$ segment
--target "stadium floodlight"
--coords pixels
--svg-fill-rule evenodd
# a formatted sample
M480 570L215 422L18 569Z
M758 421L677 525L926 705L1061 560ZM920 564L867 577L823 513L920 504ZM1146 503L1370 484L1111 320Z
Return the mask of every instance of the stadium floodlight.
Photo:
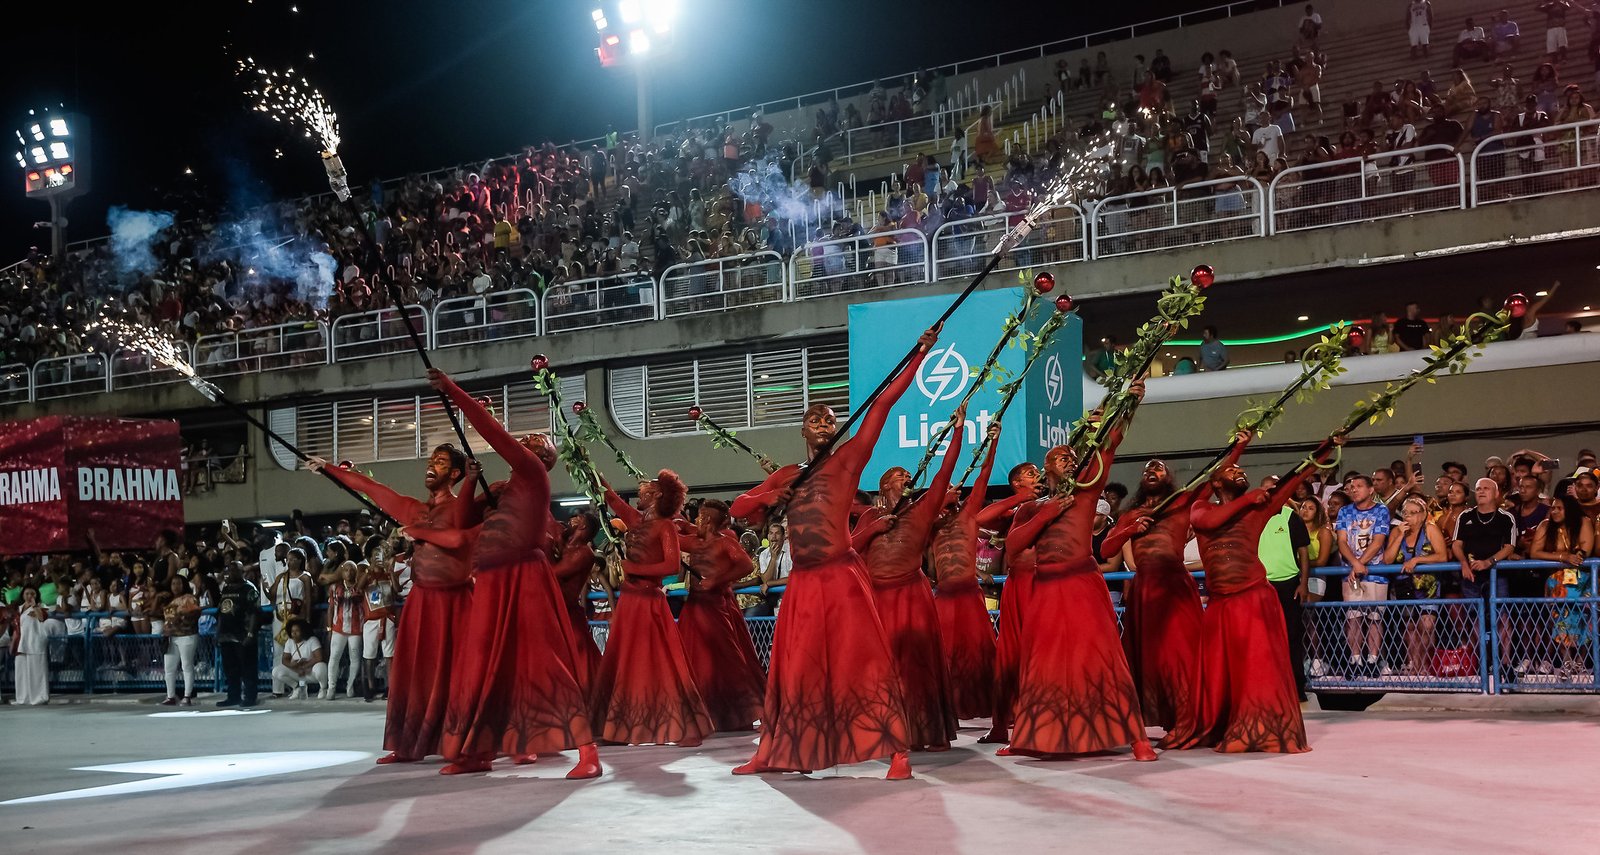
M651 48L651 44L649 38L643 30L639 29L634 29L629 36L629 50L631 54L638 55L647 54Z
M51 219L39 225L51 227L53 252L59 256L64 247L65 209L67 202L88 190L87 122L82 116L53 108L28 110L28 118L13 126L19 146L14 155L21 170L26 198L45 200L51 207Z
M678 3L674 0L654 0L647 8L646 15L653 31L658 34L667 34L672 28L678 13Z
M592 19L597 30L602 32L610 25L602 9L597 8L592 11Z
M640 7L638 0L620 0L618 7L622 21L626 25L631 25L639 23L642 17Z

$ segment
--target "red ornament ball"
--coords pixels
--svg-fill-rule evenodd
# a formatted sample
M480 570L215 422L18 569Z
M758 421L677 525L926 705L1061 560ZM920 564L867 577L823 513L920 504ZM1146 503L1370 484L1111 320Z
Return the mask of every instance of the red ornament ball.
M1363 348L1366 340L1366 331L1361 325L1356 325L1351 328L1348 338L1348 342L1354 349L1359 350Z
M549 359L543 354L536 354L530 361L531 369L537 372L543 371L547 369L549 365Z
M578 401L573 403L571 407L573 412L580 415L584 413L587 409L587 404L583 401Z
M1529 306L1529 299L1523 294L1519 292L1513 294L1505 300L1504 307L1513 319L1520 319L1526 316Z
M703 414L703 410L697 406L692 406L688 411L688 416L693 420L699 421Z
M1075 302L1070 295L1064 294L1056 298L1055 303L1058 312L1065 313L1072 311L1075 306Z
M1214 269L1209 265L1201 264L1192 269L1190 280L1198 288L1202 290L1209 288L1214 282Z
M1034 277L1033 283L1037 292L1041 294L1049 293L1055 286L1055 278L1049 271L1043 271Z
M347 470L354 470L355 466L354 462L350 460L342 460L337 464L339 468Z

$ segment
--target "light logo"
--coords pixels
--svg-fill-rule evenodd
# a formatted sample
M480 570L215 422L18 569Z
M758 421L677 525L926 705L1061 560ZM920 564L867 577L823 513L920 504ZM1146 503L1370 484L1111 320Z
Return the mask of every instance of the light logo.
M969 377L969 366L963 356L952 346L933 349L923 361L916 378L918 388L929 400L930 405L955 398L965 391Z
M1059 355L1051 355L1046 361L1043 382L1049 408L1054 409L1061 405L1065 387L1063 369Z

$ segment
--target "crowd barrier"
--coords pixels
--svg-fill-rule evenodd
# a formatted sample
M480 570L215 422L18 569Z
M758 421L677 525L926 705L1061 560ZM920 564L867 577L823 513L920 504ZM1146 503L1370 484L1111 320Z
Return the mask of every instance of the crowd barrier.
M1315 602L1303 606L1308 687L1311 691L1354 692L1598 693L1594 670L1600 659L1600 596L1596 589L1600 559L1590 559L1582 566L1582 588L1562 588L1563 596L1509 596L1542 586L1566 565L1544 561L1505 561L1490 570L1487 591L1495 592L1504 579L1512 591L1482 599L1432 596L1365 602ZM83 633L50 638L50 681L53 693L151 692L164 690L160 636L123 634L106 637L92 630L101 614L72 616L86 619ZM219 692L223 674L213 635L201 635L196 686ZM764 667L768 666L776 616L752 615L744 618ZM263 691L268 690L273 659L270 619L263 615L257 673ZM1352 666L1348 652L1352 633L1359 633L1364 645L1375 637L1380 660L1373 668ZM1459 564L1425 565L1419 572L1436 577L1459 575ZM1312 571L1334 588L1349 571L1337 566ZM12 689L10 652L0 656L0 688ZM1404 577L1397 565L1371 565L1370 573L1393 579ZM591 632L603 650L610 629L606 621L592 621ZM1105 574L1112 589L1135 577L1129 572ZM667 587L668 597L686 596L682 584ZM1123 613L1117 594L1112 594L1120 630ZM781 612L782 585L770 589ZM738 593L761 594L759 588L749 586Z

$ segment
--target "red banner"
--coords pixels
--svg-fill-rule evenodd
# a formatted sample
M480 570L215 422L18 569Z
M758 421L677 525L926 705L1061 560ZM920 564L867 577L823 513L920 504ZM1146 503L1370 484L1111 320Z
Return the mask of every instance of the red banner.
M181 531L184 521L180 475L181 443L177 422L57 416L0 424L0 553L13 554L86 549L86 534L92 530L100 547L107 549L148 549L162 530Z

